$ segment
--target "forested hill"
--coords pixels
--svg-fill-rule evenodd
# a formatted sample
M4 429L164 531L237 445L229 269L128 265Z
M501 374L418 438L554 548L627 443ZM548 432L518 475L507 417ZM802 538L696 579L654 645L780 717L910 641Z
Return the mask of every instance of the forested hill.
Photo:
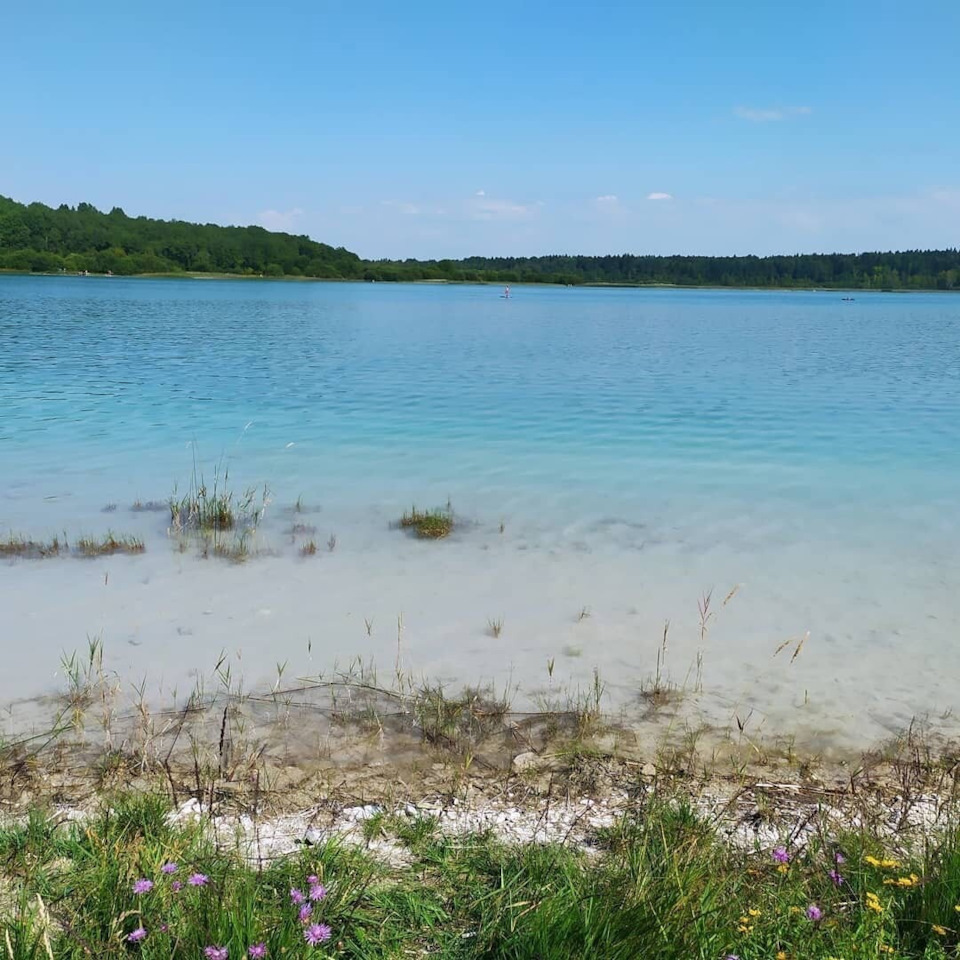
M0 196L0 269L45 272L111 272L119 275L189 272L391 281L424 280L561 283L656 284L750 287L828 287L890 289L960 289L960 252L956 250L754 257L640 256L627 254L595 257L556 256L425 261L364 261L352 252L299 236L270 232L260 227L231 227L128 217L119 207L106 214L87 204L51 208L39 203L25 205Z
M106 214L83 202L74 208L64 205L54 209L39 203L24 205L0 196L0 268L46 272L83 271L124 275L188 271L273 276L356 277L362 274L362 262L356 254L299 236L270 232L260 227L229 227L129 217L119 207Z

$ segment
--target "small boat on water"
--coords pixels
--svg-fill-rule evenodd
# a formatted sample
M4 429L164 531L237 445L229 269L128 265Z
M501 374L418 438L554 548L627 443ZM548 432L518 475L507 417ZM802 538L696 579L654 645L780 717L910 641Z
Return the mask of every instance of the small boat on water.
M843 296L842 301L848 302L852 302L856 299L852 297L844 297Z

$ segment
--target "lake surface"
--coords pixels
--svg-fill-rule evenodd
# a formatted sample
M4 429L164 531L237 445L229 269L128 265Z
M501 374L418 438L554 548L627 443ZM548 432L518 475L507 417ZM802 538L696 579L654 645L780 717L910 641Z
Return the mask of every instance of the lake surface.
M494 287L0 276L0 531L34 536L131 533L146 539L144 556L0 563L0 621L4 654L0 704L51 689L59 682L59 655L102 635L108 664L123 676L183 690L227 650L248 687L273 681L278 661L295 677L371 656L389 676L397 655L397 616L405 670L458 682L519 683L525 697L582 683L598 668L611 705L638 706L640 686L654 674L665 619L670 621L666 674L692 692L702 650L701 711L716 724L739 718L757 735L798 734L821 746L866 744L897 730L920 713L944 723L960 667L960 296L860 294L844 303L839 293L516 288L508 301ZM195 463L209 483L218 465L235 491L268 483L271 500L252 546L260 553L241 566L179 550L165 513L132 513L133 501L162 500L189 487ZM390 527L406 507L443 505L449 500L462 522L449 541L421 543ZM316 527L317 557L301 558L294 522ZM712 589L711 616L702 635L698 602Z

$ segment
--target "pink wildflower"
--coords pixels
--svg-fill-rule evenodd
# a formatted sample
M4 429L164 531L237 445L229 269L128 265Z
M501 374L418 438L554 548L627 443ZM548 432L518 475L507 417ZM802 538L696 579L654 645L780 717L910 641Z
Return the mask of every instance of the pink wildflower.
M320 923L308 926L304 932L304 937L307 943L313 947L329 940L332 934L332 930L328 925Z

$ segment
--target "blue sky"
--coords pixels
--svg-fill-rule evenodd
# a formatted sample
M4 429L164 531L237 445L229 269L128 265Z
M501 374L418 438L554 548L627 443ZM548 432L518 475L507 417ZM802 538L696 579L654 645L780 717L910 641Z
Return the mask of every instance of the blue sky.
M756 253L960 246L960 4L955 0L778 3L774 0L639 2L348 3L341 0L290 0L283 4L64 2L7 5L0 71L0 193L22 200L121 206L130 214L285 228L376 257L567 253Z

